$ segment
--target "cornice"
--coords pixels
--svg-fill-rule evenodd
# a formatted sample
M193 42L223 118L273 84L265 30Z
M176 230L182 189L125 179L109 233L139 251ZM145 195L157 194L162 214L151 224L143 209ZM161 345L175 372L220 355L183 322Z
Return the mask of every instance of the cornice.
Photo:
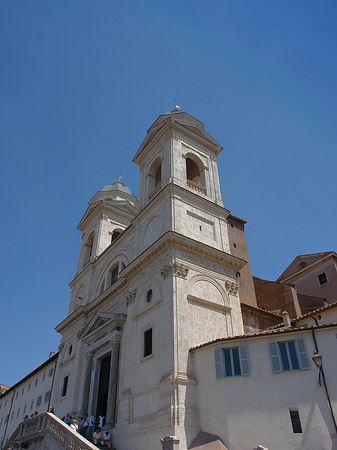
M144 140L132 161L140 165L140 157L148 154L153 147L165 134L168 131L175 129L191 139L209 149L218 155L222 151L222 147L204 130L201 131L201 134L205 134L205 136L201 136L201 135L193 131L187 126L189 124L184 125L178 122L172 117L168 117L164 124L158 130L154 130L154 136L147 135ZM193 128L193 123L189 125Z
M134 215L131 211L128 212L113 205L103 201L104 200L99 200L96 204L90 205L80 222L77 228L78 230L83 232L84 228L90 223L90 221L95 218L93 217L103 211L104 209L116 214L116 213L122 216L131 221L136 216L137 212L137 208L131 206L126 202L119 202L119 205L125 205L134 210ZM90 206L93 206L92 210L89 213ZM86 218L87 212L88 214Z
M244 260L232 255L175 232L168 231L136 258L123 270L123 274L116 283L87 305L78 308L55 328L57 332L61 332L68 328L69 326L82 317L86 317L93 312L97 311L104 304L115 295L124 291L128 288L130 281L137 276L150 261L152 261L166 251L172 249L192 252L198 257L202 256L231 268L235 272L240 270L248 263Z

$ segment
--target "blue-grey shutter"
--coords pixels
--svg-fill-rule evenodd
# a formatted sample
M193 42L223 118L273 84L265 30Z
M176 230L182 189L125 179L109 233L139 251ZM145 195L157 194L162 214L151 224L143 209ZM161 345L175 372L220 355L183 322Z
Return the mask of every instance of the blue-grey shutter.
M223 366L222 353L222 349L220 348L216 348L215 351L215 364L216 374L216 378L220 378L224 376L223 373Z
M308 357L305 340L304 338L300 338L296 339L296 344L298 352L300 363L301 369L309 369L310 367L310 361Z
M239 350L241 369L242 375L249 375L250 373L250 368L248 350L248 346L245 344L239 346Z
M270 354L271 358L272 368L273 372L282 372L281 360L280 359L279 350L277 342L269 342Z

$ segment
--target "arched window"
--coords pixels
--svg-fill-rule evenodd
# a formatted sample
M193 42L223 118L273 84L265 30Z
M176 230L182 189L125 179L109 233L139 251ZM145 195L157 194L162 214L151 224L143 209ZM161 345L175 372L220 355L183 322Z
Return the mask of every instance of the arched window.
M187 180L190 181L191 181L196 184L200 184L201 180L200 172L198 166L192 159L188 158L186 158L186 164Z
M148 189L149 197L150 199L154 197L161 188L162 184L162 169L161 158L157 158L152 165L150 170L148 174Z
M186 171L187 185L191 188L199 192L206 194L205 172L204 167L202 163L198 158L193 155L186 157Z
M123 231L122 229L117 229L117 228L113 230L111 237L111 243L112 243L121 235Z
M160 163L156 171L155 176L155 188L161 187L161 165Z
M95 234L94 232L91 232L88 238L84 247L84 251L83 266L87 264L89 262L92 255L93 250L93 246L94 242Z

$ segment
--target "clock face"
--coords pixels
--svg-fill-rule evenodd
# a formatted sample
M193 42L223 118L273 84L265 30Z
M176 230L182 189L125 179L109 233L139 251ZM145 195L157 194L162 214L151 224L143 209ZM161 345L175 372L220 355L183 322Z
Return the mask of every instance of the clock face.
M147 247L149 246L158 239L161 233L162 224L162 220L158 215L151 220L150 221L146 229L144 236L144 246Z

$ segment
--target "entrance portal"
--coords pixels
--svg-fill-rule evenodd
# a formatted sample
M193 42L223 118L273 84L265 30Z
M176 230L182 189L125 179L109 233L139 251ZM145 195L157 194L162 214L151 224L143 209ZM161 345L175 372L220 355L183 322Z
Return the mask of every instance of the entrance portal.
M108 399L109 383L111 357L111 355L101 359L101 363L99 379L98 395L97 400L96 417L99 415L106 417Z

